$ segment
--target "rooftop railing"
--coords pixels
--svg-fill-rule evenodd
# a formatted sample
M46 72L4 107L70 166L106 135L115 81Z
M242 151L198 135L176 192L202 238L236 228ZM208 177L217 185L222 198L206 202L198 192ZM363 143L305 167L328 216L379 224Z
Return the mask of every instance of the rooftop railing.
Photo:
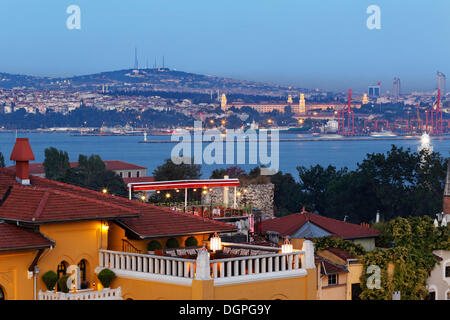
M278 253L279 248L263 247L267 250L273 250L273 253L225 258L211 259L215 257L214 253L206 255L207 259L200 262L200 255L195 259L189 259L178 257L174 257L146 254L142 254L104 250L100 250L99 255L99 264L98 271L105 268L108 268L114 271L118 277L131 277L158 281L171 280L175 282L188 285L190 280L195 279L213 279L219 282L224 282L228 279L245 276L246 278L253 277L257 279L256 275L282 275L287 276L287 273L302 270L302 260L304 255L304 251L296 251L289 253ZM208 267L199 269L199 263ZM252 247L250 244L245 247Z

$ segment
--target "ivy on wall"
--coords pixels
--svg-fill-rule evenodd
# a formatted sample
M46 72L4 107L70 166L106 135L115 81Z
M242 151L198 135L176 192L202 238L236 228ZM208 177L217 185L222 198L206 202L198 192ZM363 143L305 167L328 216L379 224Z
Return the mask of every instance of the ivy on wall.
M402 300L417 300L424 299L428 294L426 283L429 276L438 261L433 254L433 250L450 250L450 228L441 226L436 228L433 223L433 219L428 216L403 218L399 217L381 225L383 230L379 230L383 238L383 242L391 244L391 248L377 248L369 252L365 252L364 248L360 245L340 238L324 237L313 239L316 251L324 250L328 248L338 248L346 251L355 256L359 256L363 265L363 271L360 279L362 292L360 298L366 300L391 300L393 291L400 291ZM380 272L379 285L375 288L369 288L366 283L371 283L373 272L368 271L369 266L378 266ZM391 262L394 267L393 274L388 275L388 267Z
M313 241L316 251L325 250L329 248L336 248L347 251L352 255L356 257L356 256L360 256L366 253L365 249L359 244L357 244L351 241L346 240L339 238L327 236L327 237L314 238Z
M434 227L432 219L428 216L423 217L397 218L386 224L386 229L382 233L387 236L394 247L385 249L379 248L367 253L362 257L363 273L361 276L361 289L362 287L361 299L374 300L391 300L393 291L400 291L402 300L417 300L424 299L427 295L426 282L437 261L432 252L439 249L450 250L450 233L448 227ZM367 268L372 265L378 266L381 271L381 279L380 288L368 288L367 281L372 274L367 272ZM394 266L394 271L390 278L388 275L388 265L392 262Z

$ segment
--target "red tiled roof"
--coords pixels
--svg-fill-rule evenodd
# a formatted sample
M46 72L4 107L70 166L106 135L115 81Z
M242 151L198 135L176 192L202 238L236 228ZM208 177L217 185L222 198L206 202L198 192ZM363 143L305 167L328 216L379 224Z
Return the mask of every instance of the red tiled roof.
M343 260L354 259L355 257L348 252L339 248L328 248L327 250Z
M326 259L318 259L319 262L321 267L320 270L322 275L326 275L342 273L346 273L349 271L343 266L341 266L333 263Z
M154 177L152 176L149 176L145 177L136 177L126 178L122 178L125 184L131 183L148 182L154 182Z
M232 225L181 213L141 202L107 194L35 176L30 177L31 186L24 186L18 183L15 178L15 172L9 169L0 169L0 219L26 221L32 223L56 222L80 220L120 219L120 223L132 231L143 237L178 235L197 233L235 231L236 227Z
M142 169L146 169L146 167L141 166L133 164L118 160L104 160L105 165L107 170L129 170Z
M49 247L54 245L54 242L53 242L39 233L2 222L0 222L0 251L11 250L36 249Z
M291 236L303 226L308 221L331 233L335 236L345 239L375 237L379 236L376 230L358 225L330 218L307 212L293 214L279 218L268 219L262 222L262 232L273 231L277 232L282 236Z
M221 222L188 214L175 212L171 209L158 207L151 205L143 204L142 215L137 218L132 218L120 219L116 222L123 227L132 231L142 238L153 238L165 236L178 236L199 233L226 232L236 231L237 227L231 224Z
M126 170L147 169L144 167L129 163L118 160L104 160L105 165L105 169L114 171L115 170ZM32 175L40 174L44 174L45 173L45 169L43 163L29 163L29 173ZM71 169L78 166L78 162L70 162ZM15 165L11 165L13 166L6 167L9 169L15 170Z
M8 190L9 194L6 199L0 207L0 216L2 219L15 220L40 223L74 220L116 218L122 216L138 215L140 211L134 210L108 202L86 196L71 193L66 191L30 186L14 186Z

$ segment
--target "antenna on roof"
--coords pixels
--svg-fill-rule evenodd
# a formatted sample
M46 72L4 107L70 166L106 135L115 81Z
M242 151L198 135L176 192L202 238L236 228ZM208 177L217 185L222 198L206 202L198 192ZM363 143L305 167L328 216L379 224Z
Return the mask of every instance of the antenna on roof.
M135 47L135 56L134 69L138 69L138 62L137 51L137 47Z

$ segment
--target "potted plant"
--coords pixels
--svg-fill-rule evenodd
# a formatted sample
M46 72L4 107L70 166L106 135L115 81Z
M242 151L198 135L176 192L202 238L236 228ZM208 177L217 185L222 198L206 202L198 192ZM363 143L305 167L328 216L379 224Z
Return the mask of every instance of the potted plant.
M83 281L81 281L80 284L80 289L83 290L88 289L89 287L89 282L85 280Z
M97 276L101 283L104 288L109 288L111 283L116 276L114 272L112 270L105 268L99 272L98 276Z
M48 291L53 291L54 288L58 280L58 276L57 275L54 271L50 270L51 271L48 271L42 275L42 279L46 286Z
M152 241L148 243L147 248L149 254L155 254L155 250L159 250L162 249L162 246L160 242L156 240L152 240Z
M69 284L68 286L69 275L64 275L59 279L58 280L58 284L61 292L65 293L69 293Z
M179 248L179 244L177 239L175 238L171 238L167 240L166 245L167 248Z
M192 236L190 237L188 237L185 241L185 247L196 247L198 244L198 242L196 238Z

